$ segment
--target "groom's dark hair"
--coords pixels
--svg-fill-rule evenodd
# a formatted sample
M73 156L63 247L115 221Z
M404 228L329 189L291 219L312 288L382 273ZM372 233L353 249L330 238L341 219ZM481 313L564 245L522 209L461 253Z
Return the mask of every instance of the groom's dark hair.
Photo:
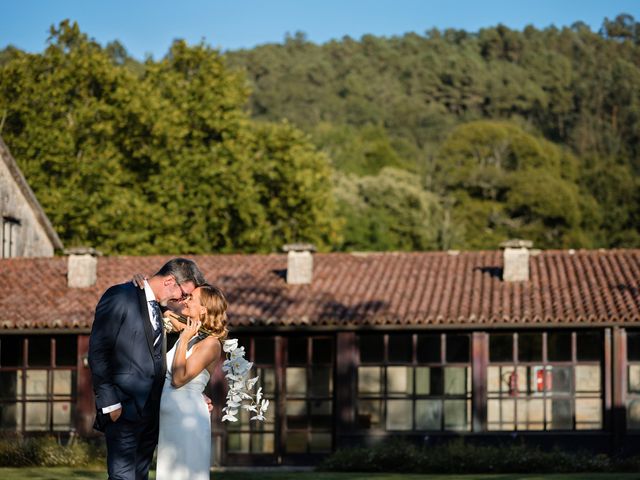
M160 268L160 270L153 276L160 276L164 277L169 276L173 276L178 284L182 284L190 281L194 283L196 287L205 283L206 283L204 276L194 261L183 258L173 258Z

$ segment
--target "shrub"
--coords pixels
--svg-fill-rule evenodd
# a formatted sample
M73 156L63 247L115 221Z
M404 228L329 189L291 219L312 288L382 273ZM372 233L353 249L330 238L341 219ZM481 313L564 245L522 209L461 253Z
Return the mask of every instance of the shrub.
M99 445L72 437L65 446L61 440L51 436L23 438L16 436L0 438L0 467L11 467L42 466L47 467L62 466L74 467L91 465L95 463L103 463L105 457L104 448Z
M370 448L358 447L339 450L322 461L318 468L320 470L335 471L429 473L541 473L598 472L623 471L636 471L640 465L640 457L621 459L613 459L603 454L583 453L575 453L558 450L544 451L536 447L529 447L522 444L493 446L479 446L459 440L432 447L417 447L406 442L395 440L382 443Z

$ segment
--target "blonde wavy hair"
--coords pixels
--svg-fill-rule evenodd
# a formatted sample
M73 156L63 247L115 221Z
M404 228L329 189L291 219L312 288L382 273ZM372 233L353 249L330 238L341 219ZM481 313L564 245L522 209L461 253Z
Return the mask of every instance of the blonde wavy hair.
M205 283L196 287L200 289L200 302L207 310L200 319L203 327L211 331L220 341L224 341L228 335L227 322L227 315L226 313L228 305L227 301L222 291L217 287L213 285Z

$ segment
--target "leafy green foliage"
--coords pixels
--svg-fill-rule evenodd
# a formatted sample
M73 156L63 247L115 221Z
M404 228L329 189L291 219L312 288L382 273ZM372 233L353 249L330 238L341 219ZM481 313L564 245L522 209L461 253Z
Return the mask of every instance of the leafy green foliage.
M489 473L522 473L599 472L614 472L637 471L640 457L615 458L602 454L595 454L588 452L573 452L556 449L549 451L544 451L537 447L512 442L494 446L478 445L462 440L455 440L438 445L419 447L403 440L393 439L365 447L355 447L338 450L323 460L317 468L322 471L365 472L394 472L427 474L444 473L454 474Z
M640 32L640 23L626 13L605 21L600 34L577 22L572 28L538 30L530 26L519 32L500 25L472 34L454 29L384 38L366 35L357 41L348 37L321 45L310 44L301 33L281 44L228 53L229 62L244 69L254 89L250 102L253 117L270 120L287 118L310 133L315 143L330 156L335 170L364 178L377 175L385 166L403 169L420 176L424 192L438 195L442 214L440 240L432 248L492 248L510 236L529 237L542 247L583 247L640 246L638 186L634 179L640 171ZM417 242L371 234L366 220L356 226L353 211L362 211L351 194L352 204L346 211L345 247L402 249ZM385 224L385 206L369 214L380 226ZM612 176L619 177L621 171L627 172L622 191L617 191Z
M243 109L249 94L242 76L226 67L223 57L203 44L191 47L177 40L163 60L132 68L125 54L117 45L104 49L86 37L75 24L65 22L52 30L51 44L41 56L18 52L0 69L0 111L3 115L2 134L66 246L89 244L107 253L149 254L154 253L198 253L238 251L271 251L290 241L312 241L324 249L339 239L333 212L328 159L315 149L308 138L290 125L251 122Z
M136 62L116 40L103 48L67 21L52 29L49 46L43 54L30 55L10 46L0 52L0 132L67 246L90 244L108 253L144 254L272 251L289 241L312 241L322 249L363 250L485 249L511 237L527 237L543 248L640 247L640 22L623 13L593 32L581 22L567 28L512 30L502 25L472 33L452 29L384 38L367 35L358 40L347 37L316 46L300 32L279 43L222 54L206 46L175 41L164 59Z

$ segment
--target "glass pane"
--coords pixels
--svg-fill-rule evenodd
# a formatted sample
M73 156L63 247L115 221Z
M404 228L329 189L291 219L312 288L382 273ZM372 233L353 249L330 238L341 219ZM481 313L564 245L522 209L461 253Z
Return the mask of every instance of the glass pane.
M576 332L577 352L577 361L601 361L603 344L602 335L600 332Z
M600 429L602 425L602 401L599 399L576 399L575 403L576 429Z
M288 396L295 395L306 395L307 387L307 379L306 368L302 367L286 367L286 391Z
M415 369L416 383L416 394L421 395L428 395L431 393L430 384L430 367L418 367Z
M257 373L260 377L258 383L262 386L264 394L268 397L272 397L275 393L276 389L275 380L275 372L274 368L258 368Z
M544 401L541 399L525 399L517 401L517 430L544 430Z
M571 393L572 377L572 367L562 367L554 366L552 367L547 367L551 369L552 379L552 392L557 393Z
M0 399L5 400L14 400L18 398L18 377L17 372L13 371L5 371L0 373Z
M333 363L333 343L331 339L327 338L317 338L313 340L313 364L329 364Z
M447 362L461 362L465 363L469 362L470 352L470 336L467 334L446 334L446 358Z
M628 406L627 417L627 424L628 428L636 430L640 429L640 399L634 399L629 402Z
M286 405L286 420L288 428L307 428L308 418L306 404L305 400L287 400Z
M21 420L21 416L22 412L21 408L21 404L11 403L0 403L0 429L13 430L22 430Z
M430 391L431 395L442 395L444 392L444 372L442 367L432 367L430 370Z
M0 367L17 366L22 366L23 337L10 335L12 336L0 336Z
M467 393L467 367L445 367L444 372L444 393L447 395L459 395Z
M381 378L382 372L382 367L358 367L358 392L361 394L380 394L382 391L382 382Z
M77 335L60 335L55 337L55 341L56 349L55 353L56 357L56 366L77 366ZM31 349L31 342L30 347Z
M26 410L26 419L25 430L30 431L40 431L49 429L48 408L48 404L44 402L34 403L33 401L25 404Z
M416 430L435 430L440 431L442 428L442 402L439 400L416 400Z
M332 419L332 401L328 400L324 401L310 401L311 411L311 427L315 429L331 429L333 424Z
M397 394L410 395L413 393L412 367L396 366L391 367L387 367L387 393L390 395L399 395Z
M629 361L640 361L640 331L627 331L627 356Z
M411 400L387 400L387 424L386 426L387 430L412 430L412 404Z
M229 433L227 439L227 447L229 452L236 453L249 453L250 433Z
M419 334L417 338L417 361L420 363L439 363L442 361L441 356L441 334Z
M628 365L628 388L630 393L640 393L640 364L633 365Z
M306 453L307 449L307 432L288 432L286 438L286 449L287 453Z
M513 334L492 334L489 335L489 356L490 362L513 362L514 359L513 354Z
M311 432L310 448L310 452L314 453L319 452L330 452L332 448L332 435L329 433L321 433Z
M360 363L379 363L384 361L384 339L382 334L364 334L359 336Z
M69 402L53 402L53 430L68 430L72 425L72 404Z
M72 396L72 372L69 370L55 370L52 372L53 378L53 396Z
M512 430L516 427L514 423L515 417L515 401L512 399L496 399L494 400L489 400L488 403L487 418L488 424L493 425L492 430Z
M564 332L552 331L547 334L547 345L548 361L571 361L572 357L571 338L571 332Z
M378 400L362 400L361 398L358 402L358 427L364 429L379 428L381 427L382 409L382 402Z
M596 365L578 365L575 367L576 385L576 392L592 392L599 393L601 389L600 367Z
M495 394L501 392L502 367L498 366L489 366L487 372L487 390L489 394Z
M538 362L542 361L542 333L518 333L518 357L520 362Z
M468 416L470 409L470 402L463 400L444 400L444 426L446 430L468 430L469 428Z
M388 358L390 362L397 362L408 363L412 362L412 354L413 350L412 339L412 334L389 334Z
M547 401L547 415L550 422L548 426L553 430L557 429L568 430L573 429L571 400L567 399L552 399Z
M28 358L28 362L29 366L50 366L51 362L51 339L47 336L31 336L27 338L29 343Z
M259 433L251 435L251 453L264 453L262 454L274 453L274 438L275 438L273 433Z
M275 339L272 337L255 337L254 341L255 351L254 362L258 364L275 364Z
M312 370L312 374L310 388L310 396L332 396L332 367L314 367Z
M288 339L287 350L288 364L307 364L307 337L291 337Z
M47 394L47 370L35 370L31 369L26 371L26 399L46 398Z

